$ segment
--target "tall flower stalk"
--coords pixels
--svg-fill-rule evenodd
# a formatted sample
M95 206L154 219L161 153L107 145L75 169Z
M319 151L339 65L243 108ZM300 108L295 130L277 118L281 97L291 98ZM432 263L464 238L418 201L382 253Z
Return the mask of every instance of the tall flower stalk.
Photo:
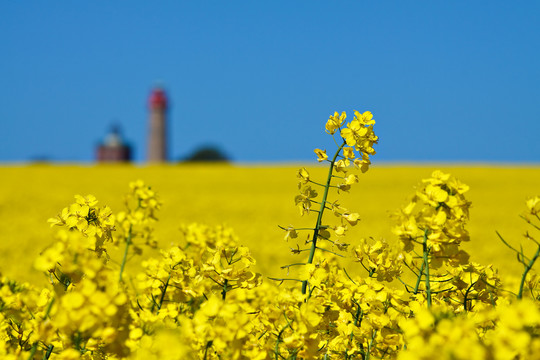
M469 241L469 234L465 226L469 217L470 202L464 197L469 187L451 176L436 170L429 179L424 179L409 204L404 207L395 215L399 223L392 230L400 238L403 262L417 278L414 286L405 285L407 290L415 294L424 293L427 308L431 307L434 296L443 294L457 307L470 311L473 307L473 303L492 303L496 298L497 277L493 273L491 268L470 262L468 253L460 247L463 242Z
M499 232L496 232L501 241L509 248L516 253L518 262L522 264L524 268L519 285L517 297L518 299L522 299L526 281L531 270L540 256L540 242L536 240L528 231L524 234L528 241L532 241L536 246L535 253L530 257L525 255L522 246L519 251L513 247L503 238ZM535 197L527 200L528 212L521 218L524 220L536 230L540 230L540 226L538 224L540 221L540 196ZM533 298L536 297L533 290L531 292ZM536 220L537 224L534 223Z
M141 251L140 245L147 245L151 247L155 247L157 243L153 237L153 225L157 220L155 213L160 209L161 205L156 193L140 179L129 184L131 191L125 196L125 204L126 210L118 213L116 219L119 226L120 238L125 244L123 256L120 267L118 279L120 283L123 281L123 276L125 268L129 255L129 251L134 247ZM137 244L133 241L136 239L140 241Z
M331 186L332 176L334 165L340 154L343 148L347 141L343 141L343 142L334 155L330 163L328 174L320 206L318 213L316 224L313 233L313 237L311 242L311 246L307 264L312 264L314 259L317 246L317 242L319 237L319 233L322 227L322 220L324 211L327 207L326 206L327 199L329 190ZM302 283L302 293L305 294L307 290L308 281L304 280Z
M350 211L339 205L337 201L332 202L328 200L330 189L335 188L338 192L348 192L353 184L358 183L358 176L353 174L347 175L347 168L353 165L364 173L368 170L370 163L369 156L376 153L372 146L379 140L373 131L374 120L371 112L367 111L363 113L354 110L354 119L345 125L346 112L339 113L335 112L328 120L325 127L327 133L333 136L337 149L330 160L325 150L314 149L320 163L324 161L329 162L328 175L324 184L312 180L307 169L303 168L298 171L299 185L300 194L295 197L295 202L302 215L308 214L312 211L317 212L317 219L314 227L309 229L296 229L292 227L282 228L287 231L285 239L298 237L297 230L313 230L313 237L305 242L310 244L309 249L294 248L293 252L298 253L309 250L309 255L306 263L300 263L286 266L301 265L306 265L307 274L315 261L317 249L321 251L334 252L320 245L320 241L325 240L339 250L343 250L348 246L338 240L343 236L350 226L356 225L359 219L359 215ZM336 225L323 224L323 217L325 210L330 210L340 219L340 223ZM307 294L309 285L309 279L302 279L302 293ZM316 200L319 194L311 185L322 187L322 196L320 201ZM313 204L319 204L319 210L312 210ZM336 134L340 135L341 141L336 140ZM342 173L336 176L335 173ZM329 230L333 230L333 235Z

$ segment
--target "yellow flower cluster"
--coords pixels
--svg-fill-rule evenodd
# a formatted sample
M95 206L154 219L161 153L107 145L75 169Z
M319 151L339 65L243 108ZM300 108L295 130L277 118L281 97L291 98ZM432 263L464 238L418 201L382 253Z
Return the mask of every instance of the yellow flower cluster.
M111 209L107 206L100 208L97 207L97 199L92 195L85 196L75 195L76 202L68 207L64 208L60 214L55 218L48 219L51 226L64 226L71 231L75 229L81 232L84 236L89 238L89 245L93 246L96 252L101 253L103 250L103 243L108 240L112 240L111 231L114 226L114 220Z
M372 144L378 143L378 139L373 130L374 121L372 113L368 111L361 113L354 110L354 117L352 121L346 125L346 128L342 129L346 116L345 111L340 114L336 113L330 117L326 124L326 132L332 135L339 130L341 136L349 147L344 148L343 154L344 159L337 161L335 165L337 171L349 166L350 160L353 160L354 165L359 168L364 172L368 170L370 163L369 156L376 154ZM360 153L360 158L355 158L353 149ZM314 150L319 156L320 149Z
M419 307L414 318L410 319L404 319L399 324L404 333L407 348L399 354L398 360L451 359L459 360L472 359L491 359L495 360L518 359L540 359L540 311L537 301L527 300L500 304L496 307L485 309L481 311L455 315L442 309L431 311Z
M124 201L125 210L119 212L116 216L117 231L115 244L125 243L124 258L122 262L122 269L120 273L120 279L123 272L123 267L127 258L130 247L137 253L142 252L141 246L144 245L155 248L157 243L153 235L154 231L154 224L157 220L156 213L161 207L161 202L155 192L140 179L129 184L130 192L125 196Z
M470 188L450 176L439 171L435 171L429 179L424 180L422 185L416 192L410 203L397 214L398 224L393 232L400 237L406 252L412 251L415 243L422 242L425 237L433 259L433 266L440 266L446 262L453 262L462 263L467 261L466 256L459 248L461 242L469 240L468 232L465 227L468 220L470 203L466 199L464 195Z
M468 220L470 203L464 195L470 188L450 175L435 170L430 178L424 180L409 204L396 213L397 225L393 231L401 239L402 256L405 264L417 278L416 284L408 288L415 294L422 291L426 296L428 306L431 306L432 298L436 294L435 300L449 303L457 309L470 310L479 302L490 305L497 299L500 282L497 272L490 266L483 266L470 261L470 255L460 247L461 243L470 239L466 226Z
M376 277L378 281L385 281L390 282L403 273L402 266L403 256L398 248L390 246L388 242L379 240L372 244L371 244L365 239L361 239L359 244L354 250L354 255L357 261L367 270L370 277Z

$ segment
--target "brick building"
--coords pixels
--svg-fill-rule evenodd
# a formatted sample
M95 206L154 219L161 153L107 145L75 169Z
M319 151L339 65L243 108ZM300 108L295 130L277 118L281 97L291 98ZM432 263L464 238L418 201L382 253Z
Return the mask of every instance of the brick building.
M121 135L119 126L113 126L103 142L99 144L96 150L96 158L98 162L127 162L131 161L132 151L131 146L124 142Z

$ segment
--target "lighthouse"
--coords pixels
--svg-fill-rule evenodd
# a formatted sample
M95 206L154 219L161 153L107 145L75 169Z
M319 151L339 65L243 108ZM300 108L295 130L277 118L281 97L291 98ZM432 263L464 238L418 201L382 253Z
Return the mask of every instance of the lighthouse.
M149 111L149 125L147 161L154 163L167 162L167 115L168 103L165 91L161 88L154 88L151 93L148 101Z

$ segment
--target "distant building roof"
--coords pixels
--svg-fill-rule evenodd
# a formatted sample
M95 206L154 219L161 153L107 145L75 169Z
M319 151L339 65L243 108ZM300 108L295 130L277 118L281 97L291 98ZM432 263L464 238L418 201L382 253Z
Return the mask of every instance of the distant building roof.
M113 126L110 133L106 135L103 145L109 147L116 147L123 146L124 144L122 138L120 134L120 131L118 126Z
M99 145L96 149L96 160L99 162L126 162L131 160L131 146L124 142L120 133L120 128L117 126L113 126L110 131L105 138L103 143L99 144Z

